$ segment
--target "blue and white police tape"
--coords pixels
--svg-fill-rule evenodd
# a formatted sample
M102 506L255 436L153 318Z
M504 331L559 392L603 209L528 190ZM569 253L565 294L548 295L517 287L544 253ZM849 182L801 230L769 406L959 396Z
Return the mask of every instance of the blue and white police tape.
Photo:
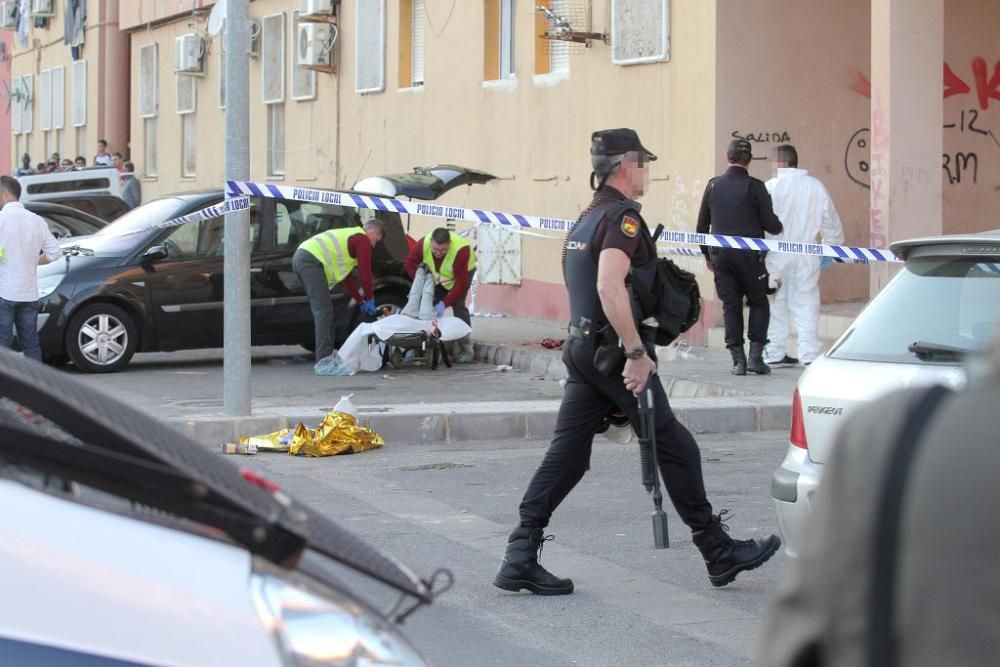
M227 199L221 203L204 208L186 215L163 222L153 226L153 228L166 228L205 220L224 216L227 212L241 210L248 210L251 206L251 197L236 197Z
M502 226L517 231L535 230L551 232L565 232L571 230L576 221L569 220L410 201L341 191L237 181L226 181L227 202L164 223L160 226L169 226L202 220L223 215L226 211L218 212L219 207L250 206L242 202L249 197L255 197L308 202L387 212L392 212ZM839 262L901 262L889 250L848 246L801 243L778 240L711 234L704 234L667 230L656 240L675 245L691 245L744 250L762 250L791 254L830 257ZM694 252L672 253L695 256Z

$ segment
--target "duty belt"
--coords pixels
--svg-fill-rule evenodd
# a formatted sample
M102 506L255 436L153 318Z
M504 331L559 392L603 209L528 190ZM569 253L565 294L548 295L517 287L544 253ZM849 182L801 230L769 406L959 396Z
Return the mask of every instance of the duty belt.
M584 340L600 340L601 336L611 328L607 325L596 325L589 318L581 317L576 323L571 322L568 327L568 333L569 337Z

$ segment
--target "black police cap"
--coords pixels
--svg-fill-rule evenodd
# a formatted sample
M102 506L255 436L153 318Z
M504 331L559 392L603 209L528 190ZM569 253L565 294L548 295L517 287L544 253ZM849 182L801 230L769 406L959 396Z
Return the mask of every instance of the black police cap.
M649 161L655 161L658 157L643 146L635 130L628 128L608 129L592 133L591 155L613 156L631 152L642 152Z

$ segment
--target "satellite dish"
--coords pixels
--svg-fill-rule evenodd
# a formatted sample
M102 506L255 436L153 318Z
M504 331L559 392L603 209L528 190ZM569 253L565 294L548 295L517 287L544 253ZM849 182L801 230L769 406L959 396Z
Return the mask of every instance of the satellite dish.
M223 31L227 10L227 4L226 0L218 0L214 6L209 16L207 29L210 35L217 36Z

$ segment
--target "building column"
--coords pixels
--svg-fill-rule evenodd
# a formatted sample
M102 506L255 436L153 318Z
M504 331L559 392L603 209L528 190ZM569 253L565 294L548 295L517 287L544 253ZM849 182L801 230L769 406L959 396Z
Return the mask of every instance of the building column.
M871 73L870 242L872 247L887 248L890 242L904 238L942 233L942 197L943 111L944 13L943 0L871 0ZM870 294L876 294L893 274L889 266L875 264L871 271Z
M97 70L98 82L98 107L95 114L97 122L93 125L97 132L96 136L88 134L89 150L95 150L97 140L103 138L108 141L110 152L121 152L126 158L130 157L129 143L130 133L130 109L129 105L130 83L130 34L119 29L119 0L101 0L99 7L99 56L93 64ZM172 50L161 47L161 53L172 54Z

